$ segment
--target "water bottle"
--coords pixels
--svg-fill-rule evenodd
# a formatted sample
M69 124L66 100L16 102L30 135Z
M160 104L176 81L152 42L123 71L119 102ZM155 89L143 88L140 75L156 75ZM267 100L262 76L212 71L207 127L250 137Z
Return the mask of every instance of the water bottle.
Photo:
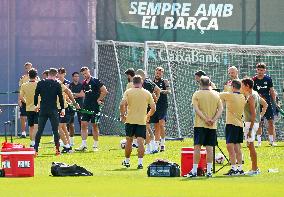
M268 172L271 173L278 173L279 172L278 168L273 168L275 169L268 169Z

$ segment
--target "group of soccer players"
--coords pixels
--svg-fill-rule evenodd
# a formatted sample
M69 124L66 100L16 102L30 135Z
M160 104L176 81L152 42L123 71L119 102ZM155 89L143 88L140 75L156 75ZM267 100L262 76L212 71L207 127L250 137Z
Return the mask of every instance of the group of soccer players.
M31 142L30 146L35 148L36 152L38 152L39 143L46 123L48 119L50 120L54 137L54 141L56 146L56 154L73 152L72 147L74 144L74 120L75 112L77 112L78 120L81 130L82 143L80 147L77 148L76 151L83 151L87 149L88 122L92 122L94 143L93 148L94 152L98 150L98 145L99 127L98 129L100 107L103 103L104 97L108 94L106 87L99 80L92 77L88 68L89 67L82 67L80 71L72 73L72 83L65 79L66 71L64 68L54 69L56 68L51 68L42 73L42 81L38 76L37 70L32 67L32 63L28 62L24 65L26 73L21 78L19 84L20 88L19 101L22 130L21 137L26 137L25 126L27 117ZM59 135L62 142L63 149L59 151ZM81 83L79 82L80 74L81 73L85 80ZM79 108L82 108L89 113L80 113Z
M215 85L205 73L201 70L195 73L195 78L201 88L192 95L192 104L195 112L194 125L194 166L187 176L196 178L198 165L200 158L201 145L206 146L207 154L207 176L212 177L213 148L216 144L217 137L216 132L218 119L221 115L223 110L223 103L226 107L226 125L225 132L227 147L232 167L226 175L233 175L244 174L242 167L242 157L241 144L244 138L249 149L252 163L252 167L248 174L256 174L260 172L257 163L257 155L254 146L255 137L257 133L258 146L261 146L261 129L264 118L267 120L270 145L275 146L275 128L273 119L274 115L273 102L276 102L276 95L271 78L265 74L266 70L266 64L260 63L256 65L257 75L252 78L239 79L237 67L231 66L228 70L230 80L226 82L222 93L218 93ZM84 152L87 148L88 122L92 122L93 140L94 138L93 150L98 151L98 145L100 109L108 92L104 84L98 79L91 76L90 71L87 67L82 67L80 71L72 73L72 83L65 79L66 72L64 68L56 69L52 68L42 73L42 81L37 75L37 71L32 68L32 64L28 62L25 65L26 74L20 80L20 89L19 102L21 113L22 137L26 136L25 129L25 115L27 117L31 142L37 153L41 136L47 120L50 119L56 147L56 154L60 154L59 147L59 137L64 145L61 153L71 152L74 145L74 116L76 111L81 130L82 144L75 150ZM165 127L167 116L168 100L167 95L171 93L169 81L163 78L164 71L163 67L157 67L152 81L141 68L136 71L131 68L124 72L129 80L120 105L120 120L125 123L126 140L125 157L121 165L130 167L130 157L133 145L138 147L138 170L143 168L143 155L165 151ZM83 82L79 83L80 72L84 78ZM154 123L154 134L151 129L150 123ZM80 113L81 107L85 112ZM143 147L146 142L146 151Z
M241 143L243 143L243 138L247 143L252 164L251 169L246 174L251 175L260 174L257 162L257 154L254 145L255 137L257 133L258 146L261 146L261 127L265 118L268 122L269 142L271 146L276 146L275 141L275 128L273 119L274 115L273 102L276 102L276 93L274 89L272 80L269 76L265 74L267 66L263 63L258 63L256 66L257 75L251 78L247 77L241 80L238 77L238 69L233 66L229 67L228 73L231 79L225 83L224 91L219 93L214 85L204 71L199 71L195 73L195 78L201 87L193 94L192 103L195 112L194 127L194 161L192 170L188 173L187 177L196 177L200 158L200 150L202 145L206 147L207 153L207 177L212 177L213 148L216 144L217 137L216 133L217 125L216 121L221 116L223 109L223 103L226 107L226 122L225 133L227 148L231 164L231 168L225 175L240 175L245 174L242 168L242 158Z

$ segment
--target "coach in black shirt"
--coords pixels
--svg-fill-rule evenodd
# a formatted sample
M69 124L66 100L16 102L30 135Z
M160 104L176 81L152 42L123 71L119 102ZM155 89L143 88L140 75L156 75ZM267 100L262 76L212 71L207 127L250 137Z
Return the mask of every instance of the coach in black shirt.
M57 70L58 69L51 68L49 71L48 75L48 79L42 80L38 83L35 91L34 102L34 106L38 106L38 96L40 95L41 99L39 108L38 107L36 108L37 112L40 108L38 125L38 131L35 138L35 144L34 148L37 153L40 141L47 119L49 119L51 123L52 129L54 136L54 140L56 148L56 155L60 154L59 147L59 136L58 131L59 121L57 105L57 97L59 97L59 99L61 110L61 115L64 115L65 111L64 107L64 103L62 91L60 83L56 80Z

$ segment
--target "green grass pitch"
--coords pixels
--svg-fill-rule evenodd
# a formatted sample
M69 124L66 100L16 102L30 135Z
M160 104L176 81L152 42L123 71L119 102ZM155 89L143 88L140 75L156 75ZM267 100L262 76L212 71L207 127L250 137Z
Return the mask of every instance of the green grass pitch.
M146 197L150 196L157 197L210 196L240 196L245 197L250 196L259 197L263 196L267 197L284 196L284 142L279 142L277 147L270 147L267 142L263 142L263 146L257 149L259 165L261 171L261 175L251 176L246 176L228 177L221 175L230 169L226 167L209 179L202 177L194 179L185 178L181 177L177 178L149 178L146 173L148 165L156 159L159 158L167 159L180 164L180 156L181 148L192 146L192 139L187 139L183 142L177 141L166 141L167 148L166 152L144 156L144 170L137 170L137 153L135 149L131 158L131 166L128 170L121 166L121 162L124 158L124 152L120 147L120 141L123 137L114 137L106 136L101 138L99 143L100 149L98 152L92 152L92 144L93 140L89 136L88 140L89 152L68 154L56 157L54 154L53 144L48 144L52 137L43 137L39 157L35 158L35 176L30 178L0 178L0 197L19 196L79 196L110 197L114 196L121 197ZM95 174L91 177L54 177L50 176L50 168L53 161L63 162L69 164L75 163L84 167ZM250 163L248 150L243 144L243 150L245 158L244 170L250 170ZM22 143L28 145L29 139L15 139L15 142ZM269 168L279 168L279 173L268 173ZM224 141L220 140L220 146L227 154ZM80 145L80 137L76 137L76 146ZM0 141L5 141L1 137Z

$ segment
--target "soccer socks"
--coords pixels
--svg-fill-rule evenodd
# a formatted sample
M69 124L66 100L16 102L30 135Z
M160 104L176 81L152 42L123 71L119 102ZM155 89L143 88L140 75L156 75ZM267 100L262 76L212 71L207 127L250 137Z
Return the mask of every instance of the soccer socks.
M65 148L69 149L70 148L70 144L68 144L64 145Z
M261 142L261 135L257 135L257 140L259 145Z
M93 147L96 148L98 147L98 141L94 141Z
M153 149L158 150L160 142L161 141L155 141L155 148Z
M242 165L238 165L238 170L241 171L242 171Z
M193 164L192 172L193 174L197 174L197 172L198 164Z
M146 144L146 152L151 152L151 148L150 143L148 144Z
M150 146L151 150L154 150L155 148L155 141L153 140L150 141Z
M125 158L125 163L130 163L130 158Z
M274 141L273 136L274 135L269 135L269 140L271 145Z
M82 146L88 147L87 146L87 140L82 140Z
M237 169L237 166L235 165L233 165L231 166L234 171L238 170Z
M31 141L30 145L33 146L35 145L35 141Z
M74 145L74 137L70 137L70 144L73 145Z
M207 173L212 173L212 163L207 163Z
M143 165L143 158L138 158L138 165Z
M161 138L161 146L164 146L165 144L165 138Z

